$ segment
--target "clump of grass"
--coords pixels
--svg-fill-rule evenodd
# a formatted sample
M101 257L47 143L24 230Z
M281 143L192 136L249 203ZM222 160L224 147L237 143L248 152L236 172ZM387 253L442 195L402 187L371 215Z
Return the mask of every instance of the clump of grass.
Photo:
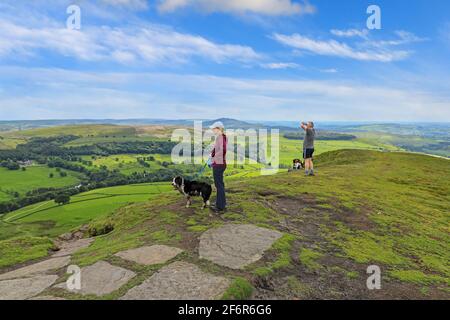
M426 285L442 283L448 283L448 280L443 277L436 275L429 275L422 272L418 270L394 270L389 272L390 276L399 280L416 284Z
M174 224L178 221L179 217L177 214L171 211L163 211L158 214L159 216L159 220L161 220L161 222L168 224Z
M279 240L275 242L272 248L278 253L278 256L276 260L271 265L272 269L276 270L282 268L287 267L291 264L292 260L290 254L290 253L294 239L295 241L295 236L288 234L284 234Z
M272 245L271 251L275 252L277 256L276 259L267 266L259 267L253 270L253 274L260 277L264 277L269 275L275 271L279 269L288 267L291 265L292 261L290 254L294 240L296 239L294 235L289 234L285 234Z
M351 279L355 279L359 278L359 273L355 271L348 271L347 273L346 271L346 276Z
M257 267L253 272L253 274L259 277L266 277L272 273L274 271L269 267Z
M307 285L302 283L294 276L289 276L287 279L287 283L289 288L292 293L298 297L304 297L309 295L312 291L312 289Z
M319 259L323 256L323 254L317 251L307 248L302 248L299 254L299 261L309 270L313 271L321 269L323 267L316 261Z
M113 231L114 230L114 226L112 222L108 221L98 221L91 223L88 228L88 233L90 237L94 237L107 234Z
M196 225L194 226L190 226L186 229L188 229L188 231L195 232L202 232L206 231L211 227L207 226L201 225Z
M48 238L44 237L19 237L6 240L0 241L0 268L11 266L20 263L35 259L41 258L47 256L49 252L49 250L54 249L54 245L52 241Z
M246 279L241 277L236 277L231 284L224 294L222 298L224 300L245 300L250 298L252 294L254 289L250 282Z
M153 240L159 242L166 242L170 241L171 237L169 233L165 230L157 230L159 231L152 232L150 235L152 239Z
M348 257L359 263L381 262L390 265L409 265L410 263L409 259L405 257L395 250L393 239L389 236L385 235L381 236L368 231L355 231L350 229L341 223L336 222L337 231L328 230L328 236L332 243L341 248Z

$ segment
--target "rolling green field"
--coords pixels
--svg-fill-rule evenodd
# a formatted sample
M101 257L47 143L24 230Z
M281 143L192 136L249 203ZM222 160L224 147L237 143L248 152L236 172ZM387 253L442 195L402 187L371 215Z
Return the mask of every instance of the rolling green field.
M92 156L83 156L82 159L88 161L92 161L92 166L95 168L99 168L103 166L107 167L110 170L119 170L123 174L127 175L131 174L135 172L154 172L164 168L160 163L166 162L171 163L171 156L169 155L154 154L148 155L120 154L122 155L100 156L96 156L94 160ZM146 161L151 167L145 167L138 163L138 158L146 158L151 156L154 156L155 161ZM85 167L93 169L92 167L86 166ZM171 164L170 167L174 167Z
M31 166L26 168L26 171L18 170L14 170L12 171L5 168L0 168L0 178L1 182L0 189L0 201L5 201L13 198L12 192L18 192L22 195L29 191L39 188L56 188L77 185L80 181L80 174L66 170L61 170L67 173L67 177L60 177L59 173L54 169L49 168L45 166ZM54 174L53 178L49 177L50 173Z
M344 149L369 150L382 151L380 150L391 151L401 151L402 149L386 143L380 143L374 138L370 139L359 139L348 141L333 140L327 141L319 140L315 142L315 154L316 156L326 152ZM292 160L295 158L302 158L302 152L303 140L294 140L280 137L280 162L284 164L292 164Z
M6 239L12 237L25 236L25 235L37 237L45 236L54 237L65 232L69 231L75 227L89 222L95 218L102 217L112 212L116 209L131 203L148 201L160 196L160 194L172 190L170 183L156 183L152 184L145 184L121 186L94 190L71 197L70 204L62 206L57 205L54 201L48 201L29 206L5 215L0 222L0 239Z
M26 140L22 138L6 137L2 136L1 132L0 134L0 150L4 150L13 149L19 144L25 143L26 141Z
M4 133L3 136L8 137L12 137L26 139L34 137L50 137L62 135L74 135L82 137L97 136L109 136L113 135L120 136L130 136L136 134L136 130L134 127L130 126L102 125L70 125L66 126L51 127L32 129L20 131L12 131Z

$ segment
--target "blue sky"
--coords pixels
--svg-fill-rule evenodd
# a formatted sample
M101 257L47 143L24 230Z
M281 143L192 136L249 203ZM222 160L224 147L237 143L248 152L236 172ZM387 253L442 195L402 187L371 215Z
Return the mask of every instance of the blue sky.
M445 0L379 0L375 1L353 0L336 1L328 0L112 0L87 1L43 0L5 0L0 3L0 120L29 119L122 118L208 118L231 117L246 120L384 121L450 121L450 2ZM81 30L70 30L66 28L67 8L71 3L81 7ZM381 8L381 30L368 30L366 8L374 3Z

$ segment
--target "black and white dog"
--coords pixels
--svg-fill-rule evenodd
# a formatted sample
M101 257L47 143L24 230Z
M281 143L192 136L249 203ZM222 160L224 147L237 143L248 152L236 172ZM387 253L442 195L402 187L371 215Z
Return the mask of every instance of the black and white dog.
M210 205L210 201L209 200L212 193L212 188L210 184L194 181L185 180L183 177L178 176L174 178L172 183L173 187L186 197L187 201L186 208L189 208L192 202L191 197L197 196L201 196L203 199L203 204L202 209Z
M292 169L295 170L302 170L300 169L304 168L304 162L303 162L299 159L294 159L293 161L293 165Z

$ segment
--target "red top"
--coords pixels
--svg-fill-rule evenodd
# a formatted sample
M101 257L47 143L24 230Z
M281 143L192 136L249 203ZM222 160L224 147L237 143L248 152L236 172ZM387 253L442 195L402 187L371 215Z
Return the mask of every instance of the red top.
M215 168L219 168L223 167L226 168L226 162L227 142L227 138L225 134L222 134L216 138L214 148L211 154L212 158L212 167Z

